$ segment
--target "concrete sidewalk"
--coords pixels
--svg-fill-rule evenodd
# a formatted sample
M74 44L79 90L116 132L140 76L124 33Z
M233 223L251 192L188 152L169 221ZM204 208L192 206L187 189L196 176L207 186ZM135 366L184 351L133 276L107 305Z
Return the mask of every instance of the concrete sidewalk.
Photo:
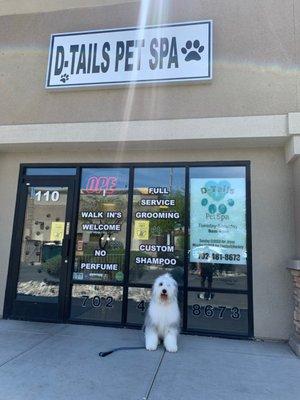
M0 400L59 400L63 399L82 400L90 399L113 400L195 400L201 399L218 400L297 400L300 395L300 360L294 355L285 343L255 342L180 335L179 352L171 355L162 349L153 352L142 350L120 351L102 359L97 355L100 351L122 346L136 346L143 345L143 336L141 331L77 325L68 325L0 320Z

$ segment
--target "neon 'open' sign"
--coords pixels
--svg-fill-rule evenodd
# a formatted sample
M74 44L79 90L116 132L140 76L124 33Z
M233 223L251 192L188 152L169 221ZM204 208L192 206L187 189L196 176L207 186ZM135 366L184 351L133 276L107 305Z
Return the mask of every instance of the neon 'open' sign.
M86 192L90 194L103 194L103 196L113 194L115 191L117 183L117 178L113 176L93 176L88 179L88 181L86 187Z

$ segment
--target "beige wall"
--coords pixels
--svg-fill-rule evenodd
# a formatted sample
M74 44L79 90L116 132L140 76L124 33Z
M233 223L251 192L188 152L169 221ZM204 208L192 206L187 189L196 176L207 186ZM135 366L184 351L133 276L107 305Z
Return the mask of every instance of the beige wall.
M293 191L293 169L285 163L284 152L281 148L270 149L226 150L165 151L147 152L133 151L117 155L110 152L70 153L42 153L38 150L32 153L0 153L0 182L2 190L0 192L0 223L2 228L0 232L0 313L2 309L7 271L18 174L20 163L47 162L105 162L118 161L122 162L145 161L178 161L251 160L253 252L254 306L254 316L255 336L280 339L287 339L291 332L292 316L292 292L289 274L286 269L288 259L294 257Z
M299 110L299 92L297 86L299 75L300 42L299 37L300 6L295 3L295 17L294 12L294 0L275 0L253 1L231 0L189 0L188 4L180 0L152 0L146 24L214 19L214 77L212 83L138 88L133 92L126 89L112 89L54 92L48 92L44 88L50 34L60 32L100 29L138 25L140 5L148 2L131 2L95 7L95 2L74 2L79 8L50 12L0 16L0 125L57 122L113 121L126 119L141 120L277 114L283 114ZM72 7L66 0L61 6ZM32 0L26 4L38 4Z
M300 103L300 75L299 71L300 59L300 2L296 0L294 0L294 5L295 25L295 59L297 68L296 72L297 92L297 107L299 107Z
M119 4L132 2L136 2L136 0L50 0L52 1L46 0L0 0L0 15L8 15L29 13L46 12L68 9L91 7L106 5Z

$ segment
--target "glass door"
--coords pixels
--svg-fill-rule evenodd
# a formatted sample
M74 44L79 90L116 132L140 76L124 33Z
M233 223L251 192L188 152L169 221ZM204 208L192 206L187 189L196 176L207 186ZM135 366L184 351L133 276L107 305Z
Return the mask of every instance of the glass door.
M16 233L15 241L12 256L14 275L14 286L12 296L11 308L9 317L23 319L53 321L64 321L65 305L69 265L70 239L70 229L72 210L71 204L74 197L74 178L60 177L53 178L28 177L22 185L21 193L19 199L19 212L18 219L20 228Z

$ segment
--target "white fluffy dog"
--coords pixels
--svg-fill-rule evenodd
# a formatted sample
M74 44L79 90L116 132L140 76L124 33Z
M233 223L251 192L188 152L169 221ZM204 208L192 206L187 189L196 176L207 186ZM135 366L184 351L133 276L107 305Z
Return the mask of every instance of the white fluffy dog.
M167 351L172 352L177 352L177 338L179 330L180 318L180 313L177 300L177 294L178 290L176 281L167 273L157 278L154 283L152 289L152 296L146 315L144 327L145 331L146 350L156 350L160 340L162 340Z

